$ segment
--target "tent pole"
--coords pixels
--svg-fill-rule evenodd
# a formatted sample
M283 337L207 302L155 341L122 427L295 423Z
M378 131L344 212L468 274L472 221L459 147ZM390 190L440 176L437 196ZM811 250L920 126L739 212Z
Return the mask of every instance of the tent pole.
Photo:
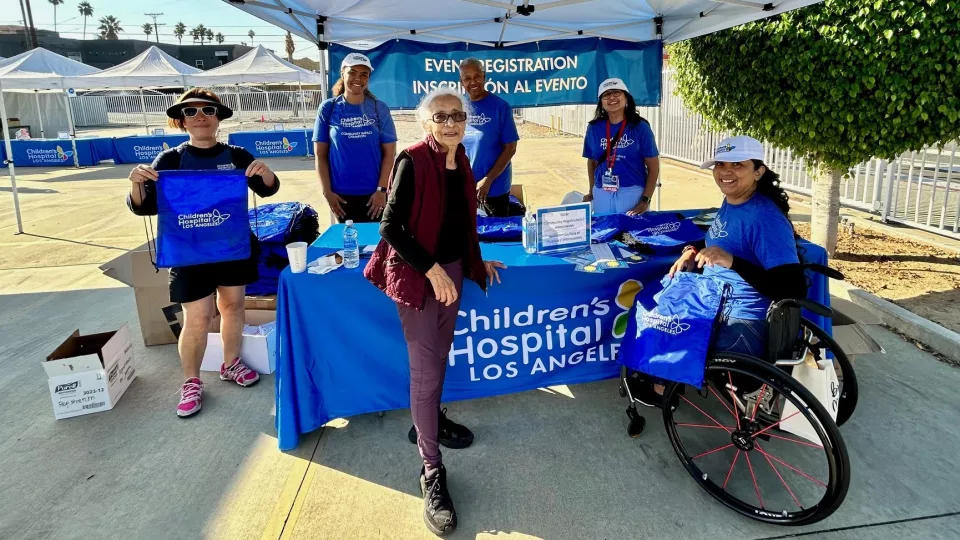
M145 103L143 93L143 89L141 86L139 89L139 95L141 106L144 124L146 134L149 135L149 129L145 107Z
M327 97L328 86L327 63L326 50L320 48L319 61L319 69L321 76L321 100L325 100Z
M272 119L272 109L270 101L270 97L269 86L265 85L265 88L264 93L266 97L268 115L268 119Z
M23 233L23 229L21 217L16 179L15 166L13 160L13 155L10 138L11 138L2 90L0 90L0 121L2 121L3 136L4 140L11 183L18 234Z
M39 99L39 94L38 90L35 90L35 100L38 117L39 122L40 134L40 138L45 138L44 132L42 112L41 111Z
M661 93L660 102L657 108L656 132L655 137L658 148L661 148L662 143L662 135L663 131L662 127L663 121L663 73L661 72L660 77ZM658 185L656 191L656 210L660 212L661 205L662 177L663 173L661 168L660 176L658 179Z
M296 100L296 104L297 116L299 116L300 108L303 108L302 101L304 98L302 88L302 82L298 73L298 94ZM311 143L306 124L306 118L304 114L304 132L306 148L306 157L312 157L311 150Z
M79 156L76 143L76 139L75 126L73 118L72 109L69 100L70 98L64 90L63 97L67 111L68 123L73 153L74 167L80 169L79 160Z
M238 118L240 126L242 126L242 112L243 114L240 91L239 84L240 83L236 83L237 106Z

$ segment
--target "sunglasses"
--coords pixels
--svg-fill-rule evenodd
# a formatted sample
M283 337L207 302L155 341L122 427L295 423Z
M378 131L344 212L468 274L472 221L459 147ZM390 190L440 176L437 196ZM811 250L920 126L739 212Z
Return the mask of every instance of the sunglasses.
M190 118L195 117L199 111L205 116L212 117L217 115L217 107L213 106L203 106L201 107L189 106L187 107L183 107L181 111L183 116Z
M466 112L458 111L460 112L448 113L436 113L432 115L432 119L434 123L440 124L444 124L450 119L457 123L466 121L467 117L468 116Z

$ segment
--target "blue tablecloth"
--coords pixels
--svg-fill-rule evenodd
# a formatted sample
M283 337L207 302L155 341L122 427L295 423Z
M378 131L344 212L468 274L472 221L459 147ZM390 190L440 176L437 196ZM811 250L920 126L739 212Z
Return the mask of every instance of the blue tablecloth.
M309 147L312 143L313 129L293 129L280 131L250 131L230 133L227 143L245 148L258 158L269 157L307 156Z
M70 139L32 139L28 140L11 140L14 164L19 167L41 167L74 166L73 149ZM76 138L79 165L84 166L97 165L100 161L114 159L113 139L109 137Z
M171 134L169 135L141 135L113 138L113 145L115 152L114 162L118 164L133 163L151 163L159 153L187 141L189 137L185 134Z
M473 283L466 283L453 347L448 362L443 397L445 402L518 392L547 386L580 383L615 377L620 372L614 360L620 340L614 331L624 328L634 294L644 284L656 284L675 260L675 255L657 257L628 268L598 274L577 273L572 265L557 258L526 254L518 244L482 244L484 258L502 261L510 267L500 273L504 283L492 286L487 296ZM277 330L276 423L280 449L296 448L300 435L315 430L333 418L409 407L409 374L406 348L394 303L362 276L365 258L358 269L341 268L326 275L282 273L278 295ZM308 261L342 247L342 225L333 225L309 249ZM379 240L377 224L358 224L360 245L373 245ZM813 274L811 298L829 304L825 278ZM808 260L819 249L812 245L807 251Z

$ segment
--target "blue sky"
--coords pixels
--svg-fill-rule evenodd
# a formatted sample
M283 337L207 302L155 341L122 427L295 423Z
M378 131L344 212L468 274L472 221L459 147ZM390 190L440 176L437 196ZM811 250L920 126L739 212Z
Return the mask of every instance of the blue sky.
M161 42L178 43L172 32L176 22L184 22L189 34L183 38L183 44L192 43L188 30L199 24L223 34L226 38L225 43L252 43L247 34L252 28L256 35L253 40L253 44L262 44L285 57L284 40L285 32L220 0L167 0L152 2L139 2L135 0L89 0L95 15L87 20L87 39L95 39L99 18L110 14L119 19L124 30L120 35L121 39L147 39L142 30L143 24L153 20L144 13L165 13L157 18L159 25L159 37ZM83 30L83 18L79 15L77 7L81 0L65 0L64 4L57 6L57 30L64 37L81 39ZM42 29L54 30L54 7L46 0L30 0L35 27ZM295 58L307 57L318 61L318 51L316 45L294 36L296 48ZM0 24L22 25L18 0L10 0L9 4L13 9L5 9L0 15ZM151 35L149 40L154 41L155 37Z

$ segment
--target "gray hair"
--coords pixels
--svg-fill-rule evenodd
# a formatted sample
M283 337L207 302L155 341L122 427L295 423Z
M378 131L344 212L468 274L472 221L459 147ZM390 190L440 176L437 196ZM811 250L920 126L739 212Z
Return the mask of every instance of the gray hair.
M486 72L485 71L484 66L482 62L476 58L472 57L465 59L459 63L459 68L461 72L465 67L474 67L482 73Z
M467 98L463 95L457 92L455 88L443 86L435 89L424 96L420 102L416 110L416 115L419 122L423 125L427 122L432 120L432 114L431 107L436 99L448 97L457 99L460 103L461 109L469 115L472 114L472 108Z

